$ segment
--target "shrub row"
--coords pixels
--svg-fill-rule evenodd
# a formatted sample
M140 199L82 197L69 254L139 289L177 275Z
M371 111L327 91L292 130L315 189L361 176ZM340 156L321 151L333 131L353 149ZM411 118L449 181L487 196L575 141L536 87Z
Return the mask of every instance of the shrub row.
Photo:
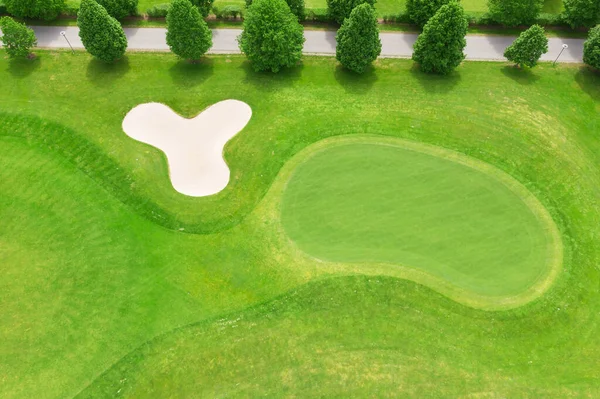
M163 4L159 4L152 7L145 12L147 13L148 17L155 18L165 18L167 14L170 3L164 3Z
M477 12L465 12L465 15L470 25L481 26L487 25L492 26L500 26L502 25L493 20L489 13ZM563 26L568 27L569 25L562 14L540 13L534 23L543 26ZM382 18L384 23L399 23L408 24L412 23L411 19L407 12L403 12L395 15L384 15Z
M318 22L331 22L331 19L329 15L328 10L327 8L313 8L315 9L310 9L306 10L306 16L305 20L309 21Z
M79 3L77 2L67 2L64 7L61 14L65 16L72 17L76 17L78 12L79 12Z
M221 19L235 19L242 18L243 14L242 7L235 5L227 5L221 8L216 6L212 6L212 11L216 18Z
M78 2L71 0L66 1L62 0L45 0L47 4L42 1L36 2L32 0L0 0L0 15L12 15L21 18L27 18L49 20L53 20L60 16L76 17L79 11L80 6ZM137 7L138 0L96 0L99 4L103 5L111 15L118 19L128 16L138 16Z
M559 14L539 13L533 23L543 26L569 26L573 27L582 26L589 27L595 25L588 19L574 20L575 16L570 18L564 13ZM109 0L97 0L102 5L120 4L118 10L114 11L105 6L110 15L118 19L128 16L137 16L137 0L121 0L116 2ZM334 16L329 8L313 8L297 12L304 13L300 20L323 23L333 22L341 17ZM212 6L211 11L218 19L234 19L243 18L244 10L241 6L233 5L228 5L223 7ZM476 12L464 12L470 25L483 25L498 26L502 25L489 13ZM402 23L409 24L414 23L407 10L393 15L386 15L382 17L384 23ZM153 18L165 18L169 7L169 3L163 3L152 7L146 11L147 16ZM61 14L65 16L76 17L79 10L79 3L67 0L62 8ZM8 8L4 0L0 0L0 14L8 14ZM198 4L202 14L207 13L206 8L213 1L205 0L208 4ZM330 0L332 5L345 2L338 0ZM362 0L347 0L351 3L360 3ZM586 0L564 0L568 2L581 1ZM20 0L7 0L10 1L22 1ZM245 1L251 4L251 0ZM200 3L200 0L193 1Z

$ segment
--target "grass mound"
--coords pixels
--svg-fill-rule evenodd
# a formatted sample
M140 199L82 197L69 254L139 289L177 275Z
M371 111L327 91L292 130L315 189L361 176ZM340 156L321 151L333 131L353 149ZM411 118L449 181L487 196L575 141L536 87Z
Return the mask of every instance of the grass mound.
M434 391L436 397L467 397L474 392L485 397L547 397L552 396L575 397L589 386L589 392L595 392L592 362L574 362L570 369L558 353L591 348L587 344L563 341L555 329L534 327L564 319L559 313L539 314L533 320L524 315L495 314L492 322L483 311L467 312L455 303L409 282L392 278L359 276L330 279L310 283L259 306L175 330L141 346L106 371L79 395L77 399L118 397L137 398L167 398L175 392L182 397L214 397L229 395L237 397L284 396L321 397L347 396L358 397L396 397L399 391L406 397L420 397ZM591 380L572 383L562 375L587 375ZM547 350L542 361L534 354L559 345L561 350Z

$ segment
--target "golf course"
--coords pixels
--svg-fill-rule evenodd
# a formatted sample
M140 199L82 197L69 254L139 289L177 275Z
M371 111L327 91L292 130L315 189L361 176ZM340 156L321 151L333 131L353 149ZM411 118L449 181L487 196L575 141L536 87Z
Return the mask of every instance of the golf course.
M504 62L465 62L448 76L425 75L408 59L379 59L362 76L344 70L333 57L305 56L298 65L275 74L256 72L241 55L211 55L194 64L179 60L174 54L130 52L117 63L105 64L82 52L36 50L36 60L0 58L0 398L333 397L496 398L594 398L600 393L600 73L582 65L542 63L534 69L516 68ZM177 160L207 141L185 141L188 127L212 139L202 162L189 157L178 172ZM185 186L199 169L212 186ZM211 183L210 170L218 170L218 179Z

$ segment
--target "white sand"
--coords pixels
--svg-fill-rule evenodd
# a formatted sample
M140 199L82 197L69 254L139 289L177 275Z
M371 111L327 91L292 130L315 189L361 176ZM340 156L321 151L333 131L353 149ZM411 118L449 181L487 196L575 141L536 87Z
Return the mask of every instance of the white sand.
M142 104L132 109L125 117L122 126L126 134L134 139L151 145L163 151L167 158L172 185L178 192L190 196L206 196L216 194L227 186L230 176L230 171L223 157L223 150L226 143L247 125L252 115L251 108L246 103L235 100L225 100L211 106L193 119L186 119L177 114L166 105L158 103Z

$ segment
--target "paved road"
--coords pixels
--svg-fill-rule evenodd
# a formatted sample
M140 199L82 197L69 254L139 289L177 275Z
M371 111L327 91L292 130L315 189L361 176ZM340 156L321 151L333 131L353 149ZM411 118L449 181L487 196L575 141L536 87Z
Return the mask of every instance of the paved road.
M514 36L482 35L467 35L466 58L472 60L504 60L503 54L504 50L515 38ZM168 50L165 38L166 29L158 28L125 28L129 43L129 50L145 50L164 51ZM82 43L79 39L77 27L33 27L37 37L39 46L47 48L63 48L68 46L64 38L59 34L64 31L74 48L83 48ZM418 35L410 33L381 33L382 49L381 57L410 57L412 53L412 47ZM549 38L549 51L540 59L553 62L561 50L564 43L569 47L562 53L559 62L582 62L583 39ZM304 32L306 39L304 47L304 53L310 54L331 55L335 54L335 31L312 31L308 30ZM242 31L238 29L215 29L213 33L213 42L212 53L239 53L236 38Z

